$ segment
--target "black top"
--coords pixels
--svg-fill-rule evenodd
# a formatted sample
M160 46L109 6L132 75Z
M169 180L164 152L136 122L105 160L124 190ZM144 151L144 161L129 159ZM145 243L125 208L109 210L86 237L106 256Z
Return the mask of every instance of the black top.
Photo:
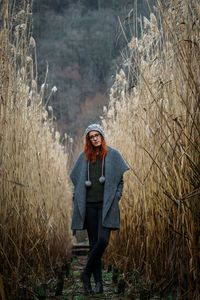
M99 180L99 179L102 175L102 160L101 160L98 155L97 158L96 163L89 163L89 178L92 184L90 187L87 187L86 197L86 201L89 202L103 202L104 187L104 183L100 183ZM103 172L104 177L105 176L105 172Z

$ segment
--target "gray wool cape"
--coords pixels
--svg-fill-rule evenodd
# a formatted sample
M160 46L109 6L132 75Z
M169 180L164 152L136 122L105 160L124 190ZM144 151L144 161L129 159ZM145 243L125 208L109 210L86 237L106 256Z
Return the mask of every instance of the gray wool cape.
M122 195L122 186L120 185L120 181L125 171L129 170L129 168L122 156L117 150L111 147L108 147L108 151L105 160L105 173L104 194L103 201L102 222L102 226L113 229L120 229L120 214L119 207L118 203ZM79 156L72 169L70 173L70 177L72 182L74 186L73 201L73 211L71 227L73 231L85 229L85 223L86 201L86 189L85 182L87 179L87 161L84 152L82 151Z

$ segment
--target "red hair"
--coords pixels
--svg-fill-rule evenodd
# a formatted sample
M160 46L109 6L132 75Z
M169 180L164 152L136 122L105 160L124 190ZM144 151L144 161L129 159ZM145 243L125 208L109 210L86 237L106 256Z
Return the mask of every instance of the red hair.
M95 148L92 144L89 138L89 133L88 133L85 138L84 152L85 154L86 159L91 162L94 163L96 162L96 160L98 149ZM108 151L106 143L104 138L101 134L101 137L102 143L101 143L99 155L101 160L106 156Z

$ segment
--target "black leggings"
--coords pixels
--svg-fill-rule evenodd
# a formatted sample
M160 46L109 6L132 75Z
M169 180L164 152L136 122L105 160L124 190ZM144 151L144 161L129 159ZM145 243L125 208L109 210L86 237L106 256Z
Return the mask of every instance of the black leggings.
M86 266L85 267L84 272L90 277L92 273L93 274L95 283L103 281L102 280L102 273L101 258L108 244L110 235L110 229L102 226L102 203L87 203L86 208L86 227L88 235L89 240L90 250Z

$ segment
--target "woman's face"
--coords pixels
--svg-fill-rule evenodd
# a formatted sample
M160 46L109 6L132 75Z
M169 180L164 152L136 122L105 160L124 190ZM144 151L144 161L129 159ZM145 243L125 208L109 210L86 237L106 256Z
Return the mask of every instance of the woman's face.
M88 134L89 138L91 142L94 147L98 147L101 146L102 142L102 138L101 134L97 131L90 131Z

